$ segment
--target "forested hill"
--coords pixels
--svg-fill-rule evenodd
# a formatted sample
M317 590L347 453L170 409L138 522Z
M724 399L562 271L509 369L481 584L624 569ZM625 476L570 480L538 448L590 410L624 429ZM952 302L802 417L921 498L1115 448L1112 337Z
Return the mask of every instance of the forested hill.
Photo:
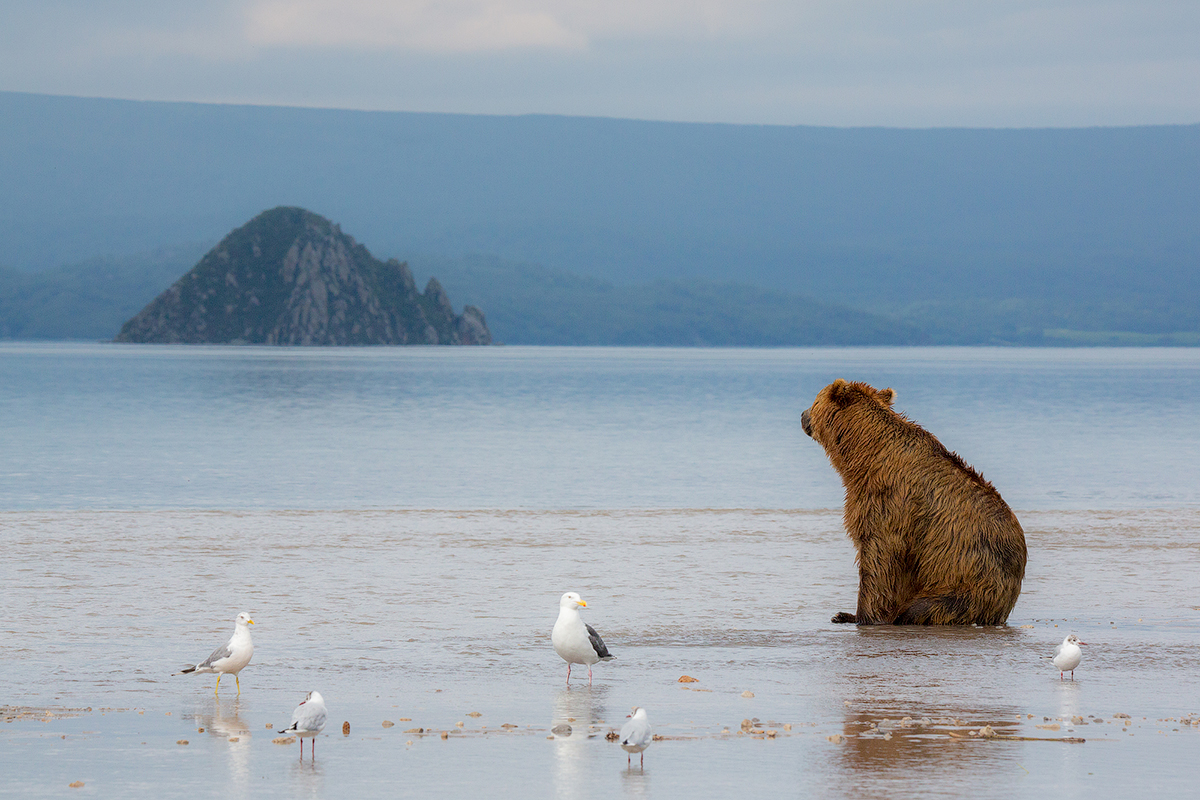
M415 262L419 254L454 260L474 253L625 287L665 281L732 283L904 320L946 339L1013 341L1038 339L1050 328L1076 332L1122 331L1152 335L1200 331L1200 126L1034 130L912 130L689 124L540 116L511 117L368 112L97 100L0 93L0 265L21 273L197 242L212 242L259 210L285 204L322 210L382 256Z

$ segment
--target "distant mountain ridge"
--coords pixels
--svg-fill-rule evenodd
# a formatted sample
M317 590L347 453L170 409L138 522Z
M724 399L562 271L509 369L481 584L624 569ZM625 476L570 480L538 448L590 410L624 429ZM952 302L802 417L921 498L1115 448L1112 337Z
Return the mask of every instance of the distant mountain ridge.
M491 344L491 337L481 310L469 305L457 316L438 280L430 278L424 293L419 292L407 265L394 259L382 263L329 220L299 207L278 207L262 213L228 235L194 267L123 326L116 337L117 342L306 345Z
M590 316L597 298L615 310L605 338L600 327L563 329L564 341L685 341L694 321L699 341L806 343L814 328L780 329L783 311L757 317L750 291L722 294L711 287L735 285L765 291L779 309L795 298L903 323L892 329L899 344L916 328L930 343L1196 342L1200 330L1200 125L1073 129L903 129L693 124L574 117L460 115L121 101L0 92L0 292L0 336L57 335L36 309L63 316L86 304L87 279L73 285L65 272L38 283L21 275L86 262L120 263L127 256L188 242L211 242L262 209L281 204L318 209L352 230L377 253L466 264L474 256L545 269L521 272L522 287L494 286L525 332L543 342L556 328L546 309L518 304L574 286L569 305ZM666 319L625 310L651 301L689 310L666 329L621 330L617 316L644 323ZM473 295L491 315L501 309L487 296ZM741 323L717 321L737 304ZM73 318L55 330L83 331ZM117 286L100 280L101 295Z

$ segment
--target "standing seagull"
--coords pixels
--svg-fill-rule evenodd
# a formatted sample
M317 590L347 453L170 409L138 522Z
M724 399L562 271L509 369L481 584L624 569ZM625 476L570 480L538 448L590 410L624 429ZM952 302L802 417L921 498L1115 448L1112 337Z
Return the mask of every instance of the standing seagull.
M567 683L568 688L572 663L588 665L589 687L592 681L591 665L601 661L607 661L615 658L609 652L600 636L592 626L583 622L578 609L588 606L575 591L563 594L560 601L560 612L552 632L552 642L556 653L568 663Z
M300 740L301 760L303 756L303 738L312 738L311 756L315 761L315 738L323 728L327 719L327 712L323 698L318 691L310 691L293 712L291 725L282 733L294 733Z
M237 674L250 662L254 650L248 625L254 624L247 612L241 612L236 619L235 632L228 642L214 651L207 659L196 665L187 667L175 674L187 674L218 673L218 678L214 693L219 695L219 685L222 674L234 674L239 696L240 696L240 680Z
M1071 671L1073 681L1073 670L1081 663L1082 652L1079 646L1088 643L1081 641L1075 634L1069 634L1061 644L1056 647L1052 662L1056 668L1060 669L1060 680L1063 680L1064 671Z
M628 753L627 760L627 766L631 766L631 753L640 753L640 764L644 769L644 751L651 744L653 737L651 726L648 721L646 709L634 706L629 720L621 729L619 737L620 746Z

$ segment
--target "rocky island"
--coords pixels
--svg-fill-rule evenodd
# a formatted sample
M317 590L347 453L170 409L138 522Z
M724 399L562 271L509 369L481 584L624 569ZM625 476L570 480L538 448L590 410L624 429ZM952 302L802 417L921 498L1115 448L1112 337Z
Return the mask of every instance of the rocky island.
M491 337L481 310L468 306L457 316L440 284L432 277L423 292L419 292L407 264L391 259L383 263L331 221L302 208L280 207L262 213L246 224L230 233L184 276L123 325L116 342L301 345L491 344Z

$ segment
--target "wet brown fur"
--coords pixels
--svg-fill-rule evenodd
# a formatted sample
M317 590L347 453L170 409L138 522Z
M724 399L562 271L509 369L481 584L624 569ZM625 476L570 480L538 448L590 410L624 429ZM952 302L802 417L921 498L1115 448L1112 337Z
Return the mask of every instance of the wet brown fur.
M892 409L894 391L839 379L823 389L801 419L806 433L822 445L845 486L844 527L857 548L860 577L857 614L838 613L832 621L865 624L1004 624L1019 595L1028 553L1019 521L991 484L923 428Z

